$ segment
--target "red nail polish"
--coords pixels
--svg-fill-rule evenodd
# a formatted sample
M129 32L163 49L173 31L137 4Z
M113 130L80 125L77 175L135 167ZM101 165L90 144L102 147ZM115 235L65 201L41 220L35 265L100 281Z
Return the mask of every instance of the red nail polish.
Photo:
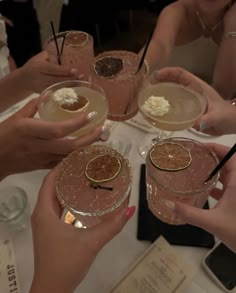
M129 219L132 217L135 212L136 208L136 206L132 206L128 208L126 213L126 217Z

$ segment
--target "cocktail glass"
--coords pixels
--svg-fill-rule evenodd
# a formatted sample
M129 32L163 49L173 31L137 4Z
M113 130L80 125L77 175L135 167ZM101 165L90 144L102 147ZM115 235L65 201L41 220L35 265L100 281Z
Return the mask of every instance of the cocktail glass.
M79 31L67 31L65 32L61 32L56 35L59 49L61 56L60 55L61 64L78 69L79 76L80 80L90 81L91 69L94 57L93 38L92 36L85 32ZM53 63L58 64L58 56L55 41L52 35L46 43L44 49L48 52L49 58L49 62Z
M115 150L107 146L97 145L92 145L78 149L61 162L57 171L56 180L56 189L58 199L62 206L76 217L76 227L87 228L97 225L103 221L112 220L113 216L124 208L128 206L129 198L131 190L132 179L131 170L128 160ZM91 180L95 178L100 179L97 181ZM109 179L102 182L101 178L105 179ZM91 160L93 161L91 166Z
M202 208L208 197L210 191L216 184L219 177L219 173L212 178L209 182L205 183L204 182L208 176L218 163L218 159L214 153L205 145L194 140L180 137L173 138L169 138L161 141L152 147L148 153L146 159L146 171L147 199L149 208L156 217L167 223L175 225L186 224L181 218L177 217L174 211L174 206L175 202L182 202L189 205ZM167 144L181 146L190 154L191 162L189 166L183 169L174 171L160 169L153 163L168 164L172 159L179 163L185 160L184 156L175 150L169 151L170 152L164 151L163 146ZM161 148L154 156L152 152L157 146ZM156 155L156 161L152 160Z
M95 128L103 124L107 118L108 110L108 105L106 97L104 92L102 88L89 82L83 81L79 81L75 80L73 81L64 81L53 85L44 90L44 91L41 95L43 99L38 108L39 117L44 120L51 121L60 121L72 118L77 116L84 112L90 113L96 111L97 113L96 117L79 130L69 136L80 136L88 133ZM53 97L57 91L63 89L73 89L78 97L78 108L77 103L72 105L72 107L68 108L64 107L56 102Z
M121 121L129 119L135 115L138 111L137 95L143 82L145 71L143 67L138 73L137 71L140 59L138 55L132 52L120 50L121 51L116 50L112 51L107 51L100 54L95 58L93 66L92 78L93 82L97 84L103 88L107 96L109 104L109 110L108 119L116 121Z
M193 126L197 119L199 119L206 110L207 101L201 86L195 85L194 89L176 83L168 82L160 82L155 79L155 72L146 80L138 96L138 102L139 110L146 120L159 130L158 136L153 140L154 144L166 137L165 136L172 133L173 131L177 131L187 129ZM147 111L144 106L148 99L153 96L156 97L163 97L169 104L169 111L163 115L153 115L151 111ZM148 146L143 145L139 147L139 152L143 158L145 158L151 144L147 145ZM156 110L155 107L161 107L161 105L156 105L152 109Z

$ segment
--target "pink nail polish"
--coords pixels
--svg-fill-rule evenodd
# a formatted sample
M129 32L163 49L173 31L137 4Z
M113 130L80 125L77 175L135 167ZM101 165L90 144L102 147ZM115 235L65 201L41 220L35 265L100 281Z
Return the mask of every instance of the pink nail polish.
M128 208L126 213L126 217L129 219L132 217L136 210L136 206L132 206Z

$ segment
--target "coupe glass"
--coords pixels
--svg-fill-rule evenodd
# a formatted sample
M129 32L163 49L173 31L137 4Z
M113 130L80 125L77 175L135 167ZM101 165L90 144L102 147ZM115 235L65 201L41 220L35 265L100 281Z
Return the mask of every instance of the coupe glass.
M112 220L112 217L123 208L128 206L129 198L131 190L132 178L129 161L115 150L105 145L90 145L90 146L79 148L60 163L56 177L56 188L58 200L64 208L74 215L77 220L76 227L88 228L96 225L105 220ZM109 176L112 171L117 167L113 161L115 157L120 163L120 168L118 173L116 176L112 176L109 180L101 182L95 182L88 176L88 164L92 160L103 157L103 160L94 164L93 168L89 169L95 176L104 176L105 172Z
M155 79L155 73L153 73L145 82L138 96L138 104L140 112L147 121L159 130L158 136L153 140L153 144L163 139L167 135L175 131L178 131L190 128L195 124L196 120L200 118L206 109L207 101L201 86L197 86L193 89L176 83L168 82L160 82ZM162 116L155 116L150 112L145 109L144 104L151 96L158 97L162 97L168 101L170 107L168 112ZM150 142L147 146L143 145L139 147L139 153L144 159L150 147Z
M96 117L79 130L69 136L80 136L88 133L95 128L103 124L107 118L108 110L108 105L106 97L103 89L96 85L89 82L83 81L75 81L64 81L53 85L44 90L44 91L40 96L45 97L41 103L38 108L39 117L44 120L51 121L60 121L72 118L81 114L79 113L85 112L89 113L94 111L98 112L97 113ZM56 91L64 88L68 88L74 90L78 96L78 101L82 99L86 98L88 102L87 105L79 110L65 109L60 106L54 101L53 96Z
M219 173L214 176L209 182L205 183L204 182L213 169L215 168L219 161L215 154L207 147L203 144L191 139L176 137L162 140L151 148L147 155L146 162L146 171L147 199L149 208L156 217L169 224L179 225L185 223L181 218L177 217L174 211L174 202L182 202L189 205L201 208L204 206L210 191L216 184L219 177ZM160 146L166 143L177 144L188 150L191 156L191 164L186 168L177 171L163 170L154 165L150 155L153 149L157 146ZM164 158L164 151L161 155L162 163L164 159L168 160L168 157ZM178 156L178 153L173 153L168 155Z
M68 31L64 32L61 32L56 35L58 44L59 50L61 54L60 60L62 65L64 65L78 69L80 79L88 81L90 80L91 68L93 62L94 54L93 41L93 37L86 32L78 31ZM43 48L48 52L49 58L49 62L53 63L58 64L58 56L55 42L53 36L51 36Z

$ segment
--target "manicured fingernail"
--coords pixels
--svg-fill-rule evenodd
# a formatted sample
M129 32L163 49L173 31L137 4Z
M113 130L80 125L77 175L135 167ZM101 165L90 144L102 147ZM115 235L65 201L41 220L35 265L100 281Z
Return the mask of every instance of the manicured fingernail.
M128 208L126 213L126 217L129 219L133 216L136 210L136 206L132 206Z
M164 202L164 206L165 205L167 209L172 210L170 211L175 212L175 203L174 202L169 200L165 200Z
M206 123L205 122L201 122L200 125L199 129L200 131L204 131L206 128Z
M103 124L102 131L102 135L101 133L100 139L101 141L105 141L108 140L108 139L110 135L110 129L104 125Z
M97 115L98 113L95 111L91 112L90 112L87 117L89 121L93 120Z
M70 72L72 75L77 75L78 74L78 70L76 68L72 68Z

